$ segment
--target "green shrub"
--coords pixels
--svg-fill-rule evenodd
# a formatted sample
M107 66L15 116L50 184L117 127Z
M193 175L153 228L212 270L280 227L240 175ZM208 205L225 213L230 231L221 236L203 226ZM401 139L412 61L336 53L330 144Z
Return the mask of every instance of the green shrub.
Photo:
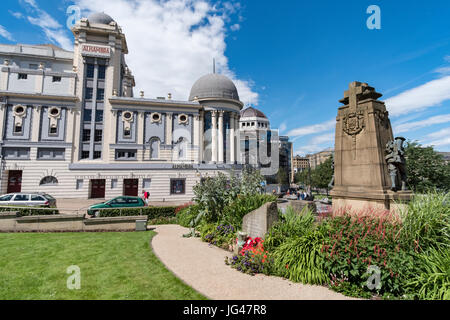
M59 214L59 213L58 209L54 208L50 209L46 208L47 209L37 207L23 208L18 208L15 206L10 205L12 206L2 207L0 208L0 212L6 212L4 211L13 212L18 212L18 216L27 216L46 215L50 215Z
M157 218L166 217L174 217L175 215L176 206L169 206L165 207L147 207L129 208L113 209L99 210L99 217L109 217L126 216L130 216L147 215L149 220Z
M197 205L192 205L190 206L185 208L181 210L176 214L177 222L180 225L184 227L191 227L191 222L198 216L199 212L199 206Z
M177 218L175 217L157 217L159 218L155 218L148 220L147 224L150 225L158 225L173 224L177 224Z
M199 226L198 230L200 234L202 240L216 246L220 247L224 249L229 249L229 246L233 244L236 238L236 229L232 225L222 224L203 223Z
M439 247L437 248L431 248L425 252L417 255L414 262L416 266L416 272L406 284L407 289L411 296L412 297L427 300L450 300L450 251L445 247Z
M276 201L276 196L268 195L255 194L253 195L238 195L236 199L223 209L220 221L225 224L229 224L235 226L233 227L240 228L242 225L243 217L252 211L257 209L263 205L268 202Z
M291 206L287 206L285 214L279 214L280 220L271 227L267 234L265 238L265 246L268 251L271 251L275 249L284 242L287 238L300 237L310 232L313 228L314 221L314 217L311 211L306 207L302 211L301 213L297 213Z
M321 253L322 245L324 241L324 233L320 230L315 230L303 236L298 238L297 237L289 238L274 250L273 255L275 267L278 274L292 281L307 284L324 284L328 282L329 278L324 266L324 257Z
M441 193L431 192L424 195L416 195L412 201L408 204L407 211L402 211L402 226L400 234L404 244L420 248L426 250L432 246L441 245L450 250L450 195Z

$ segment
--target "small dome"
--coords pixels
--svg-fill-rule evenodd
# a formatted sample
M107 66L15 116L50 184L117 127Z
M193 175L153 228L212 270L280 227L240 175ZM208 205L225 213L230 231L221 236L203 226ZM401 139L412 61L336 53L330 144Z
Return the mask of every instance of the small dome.
M88 19L90 23L101 24L109 25L110 23L114 21L111 17L103 12L94 12L88 16Z
M268 119L267 118L264 113L259 110L252 107L248 107L248 108L241 110L240 115L241 119L244 118L251 118L255 117L262 118Z
M198 79L193 85L190 93L189 100L192 101L197 97L198 99L207 98L221 98L237 100L239 101L239 97L238 92L235 85L230 79L225 76L213 73L214 74L208 74Z

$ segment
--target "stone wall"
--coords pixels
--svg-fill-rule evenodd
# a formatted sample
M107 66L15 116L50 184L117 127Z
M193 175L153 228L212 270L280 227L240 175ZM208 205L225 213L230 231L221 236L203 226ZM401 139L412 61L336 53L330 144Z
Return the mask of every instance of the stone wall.
M16 212L2 212L0 215L0 232L69 232L92 231L134 231L136 228L136 220L147 220L148 216L131 216L113 217L91 218L85 218L84 214L74 214L66 215L66 214L34 216L29 216L19 217Z
M291 205L295 211L300 212L306 207L307 207L311 210L314 215L315 213L316 215L317 211L316 205L314 201L298 200L289 200L289 205Z
M268 202L259 208L245 215L243 219L242 230L244 232L249 236L253 238L258 237L264 238L265 235L270 228L278 219L278 210L276 202Z

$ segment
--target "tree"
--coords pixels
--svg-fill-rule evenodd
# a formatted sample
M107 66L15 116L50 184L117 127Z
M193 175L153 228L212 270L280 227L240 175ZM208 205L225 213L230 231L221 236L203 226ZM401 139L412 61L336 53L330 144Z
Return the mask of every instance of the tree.
M280 168L278 169L277 178L277 182L282 185L288 185L289 183L289 178L288 174L284 168Z
M305 169L301 171L298 171L295 175L295 181L297 184L305 186L309 184L309 169Z
M325 189L327 190L327 195L328 193L328 185L330 182L332 178L333 174L332 161L333 161L331 157L324 162L315 168L311 173L312 186L316 188Z
M450 191L450 164L445 164L443 157L434 151L433 147L423 147L416 141L408 141L405 148L405 152L407 175L407 182L410 189L416 192L423 192L427 190L436 188L447 191Z

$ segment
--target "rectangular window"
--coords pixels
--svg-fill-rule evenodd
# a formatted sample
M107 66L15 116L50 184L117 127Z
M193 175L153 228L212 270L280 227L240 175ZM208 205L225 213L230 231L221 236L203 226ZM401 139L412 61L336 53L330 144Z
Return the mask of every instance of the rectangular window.
M88 159L89 157L89 151L82 151L81 155L81 159Z
M38 148L38 153L37 158L41 160L64 160L65 150L66 149L60 148Z
M78 190L83 188L83 184L84 180L82 179L77 179L76 182L76 189Z
M61 82L61 76L53 76L52 78L52 82Z
M111 179L111 189L113 189L117 188L118 180L116 179Z
M97 91L97 98L96 96L97 101L101 101L104 100L104 89L102 88L98 88Z
M117 151L116 149L116 160L136 160L136 156L137 150L122 150L118 149Z
M103 114L104 114L103 110L96 110L95 113L95 122L103 122Z
M18 78L19 80L23 80L27 79L27 74L22 73L18 73Z
M85 88L85 99L89 100L93 98L93 88Z
M38 64L29 64L29 69L37 70L38 68Z
M2 150L2 154L5 160L6 159L25 159L23 160L29 159L30 149L31 148L9 147L3 147Z
M148 178L144 178L143 181L143 189L147 190L147 192L149 188L150 190L151 181L152 180Z
M13 201L27 201L29 200L29 196L31 195L28 194L16 194L15 199L14 197Z
M86 67L86 77L89 78L93 78L94 76L94 64L87 64Z
M83 121L87 122L91 122L92 118L92 110L90 109L85 109L83 113Z
M22 134L22 126L20 125L15 125L14 128L14 134Z
M105 75L106 67L105 65L98 65L98 79L105 79Z
M124 137L126 138L130 138L131 136L131 130L126 130L125 128L124 133Z
M97 129L95 130L94 141L97 142L101 142L102 140L102 130Z
M89 129L83 129L83 138L82 136L83 142L89 142L90 140L91 130Z
M170 183L171 193L172 194L185 194L185 179L171 179Z
M57 135L58 133L58 128L56 127L50 127L49 130L49 134L52 135Z
M98 159L101 158L101 151L94 151L93 159L94 157L94 159Z

